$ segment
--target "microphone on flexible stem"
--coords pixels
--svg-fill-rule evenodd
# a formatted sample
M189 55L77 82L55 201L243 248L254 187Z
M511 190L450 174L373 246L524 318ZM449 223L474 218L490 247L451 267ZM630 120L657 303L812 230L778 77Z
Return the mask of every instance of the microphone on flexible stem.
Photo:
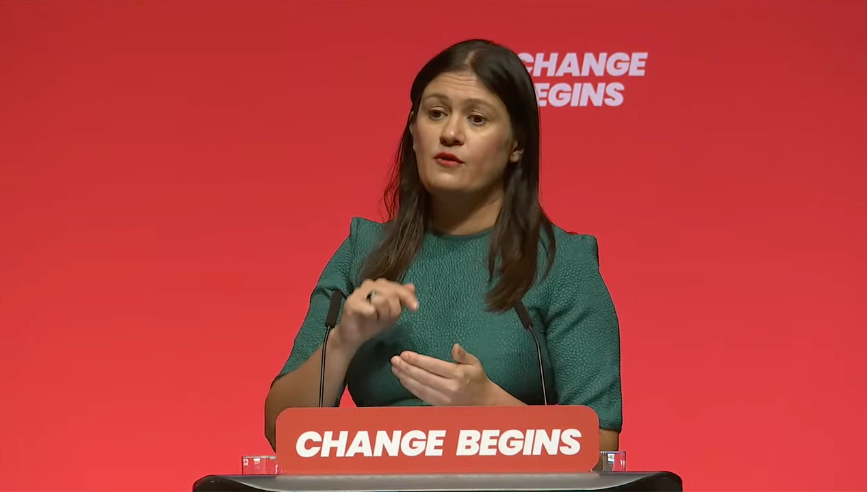
M340 291L334 291L331 296L330 306L325 319L325 325L326 329L321 350L320 387L319 385L319 407L323 407L324 401L325 372L326 368L326 357L327 343L330 331L335 327L340 310L343 293Z
M548 405L547 393L546 390L544 369L541 348L537 337L532 326L532 320L527 310L522 301L518 300L514 307L514 308L520 320L524 327L531 335L537 351L542 391L545 406Z

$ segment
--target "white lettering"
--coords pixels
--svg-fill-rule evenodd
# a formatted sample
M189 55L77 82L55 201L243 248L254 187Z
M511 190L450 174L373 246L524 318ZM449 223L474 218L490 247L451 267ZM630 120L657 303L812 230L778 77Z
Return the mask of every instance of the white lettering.
M537 456L542 454L542 450L543 446L548 455L557 455L557 446L560 436L560 429L553 429L550 436L545 429L537 429L533 447L533 455Z
M412 430L407 432L379 430L374 440L370 431L359 431L350 436L349 431L304 432L296 439L295 446L297 455L305 459L317 456L334 458L361 456L365 457L400 456L444 456L443 446L448 432L444 430ZM459 431L454 456L514 456L518 454L528 455L574 455L579 453L581 432L573 428L561 429L528 429L524 431L516 429L486 429L482 430L464 429Z
M446 435L446 430L433 430L428 432L428 436L427 445L425 451L425 456L443 456L443 448L442 450L443 441Z
M580 83L575 83L573 89L570 104L570 106L578 106L580 102L580 97L582 92L582 88L584 84Z
M589 70L593 71L594 75L600 77L604 75L607 53L600 53L598 59L593 53L585 53L583 63L582 76L588 76Z
M321 447L317 446L306 447L307 442L321 443L321 436L316 432L312 431L308 431L301 434L296 442L296 453L300 456L306 458L312 457L319 453Z
M632 53L630 64L629 76L644 76L644 69L648 53L644 52L645 53Z
M556 76L561 77L567 74L571 75L575 77L580 76L579 64L575 53L567 53L557 71Z
M558 107L562 107L569 103L572 98L571 96L572 86L565 83L556 83L550 90L548 94L548 102L550 102L551 106Z
M498 430L484 430L482 433L479 454L481 456L495 456L497 453L497 441L500 431Z
M326 431L322 440L322 448L321 457L329 457L331 449L336 449L336 457L343 457L345 453L347 438L348 440L348 431L340 431L338 439L333 439L333 431Z
M589 98L593 102L593 106L597 107L603 105L603 100L605 85L606 84L602 83L595 86L592 84L584 84L580 96L580 106L586 106Z
M609 74L615 76L621 76L627 73L629 69L629 56L624 53L614 53L608 60L606 67Z
M418 456L425 450L425 440L426 434L419 430L413 430L406 433L401 440L401 452L407 456Z
M532 445L534 440L535 430L531 429L526 432L523 451L522 455L532 455Z
M621 105L623 102L623 96L621 92L624 90L624 85L618 82L613 83L609 84L605 87L605 92L608 97L604 101L607 106L613 107Z
M546 62L544 53L537 53L535 59L535 65L533 73L533 76L540 77L542 68L547 68L547 76L552 76L555 74L558 55L557 53L551 53L549 58Z
M556 429L547 430L543 429L529 429L525 432L515 429L511 429L501 432L496 429L488 429L480 432L475 430L462 430L459 435L456 456L494 456L498 455L507 456L513 456L519 454L539 456L543 454L554 455L560 453L568 455L576 455L580 450L580 431L571 428L566 430Z
M567 76L578 77L586 77L590 76L601 77L608 75L618 77L623 75L636 76L643 76L648 54L647 52L639 52L631 53L619 52L611 54L605 53L584 53L579 63L579 53L565 53L559 63L559 53L538 53L534 55L529 53L522 53L518 55L528 71L534 77L563 77Z
M456 456L469 456L477 454L479 451L479 441L481 438L481 433L476 430L460 430L456 452Z
M547 100L547 91L551 84L545 83L535 83L535 88L539 106L542 107L546 106Z
M512 456L518 454L524 445L523 436L524 438L522 431L511 429L502 433L498 443L498 449L500 454L507 456ZM530 437L528 441L532 442L532 437ZM528 433L534 432L531 429Z
M401 434L400 430L392 432L391 437L387 431L377 431L373 456L381 457L384 449L386 450L389 456L397 456L399 453Z
M367 431L360 431L355 436L346 453L345 457L351 457L359 453L365 456L372 456L372 450L369 435Z
M563 83L557 83L552 86L548 83L535 83L538 102L540 107L548 106L561 107L568 105L573 107L582 106L607 106L614 107L623 104L623 97L624 85L618 82L593 84L584 82L571 85Z
M580 450L580 444L576 439L581 437L580 431L576 429L566 429L561 433L560 440L563 445L559 448L560 453L567 455L576 455Z

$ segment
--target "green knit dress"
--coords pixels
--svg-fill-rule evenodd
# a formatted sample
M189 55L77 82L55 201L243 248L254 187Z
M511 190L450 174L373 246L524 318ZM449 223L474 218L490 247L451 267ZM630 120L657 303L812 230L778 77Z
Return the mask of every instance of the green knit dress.
M491 230L472 235L453 236L428 233L418 254L402 281L415 284L419 307L417 312L405 310L394 327L367 341L358 351L349 366L345 382L356 406L425 405L401 385L391 370L390 358L406 350L450 361L452 347L456 342L480 360L488 377L513 396L528 404L543 404L537 353L532 339L513 310L502 313L491 313L485 307L485 295L497 279L489 280L487 258ZM586 405L598 412L601 428L620 432L622 425L622 398L620 378L620 341L618 320L612 300L599 271L597 244L594 236L571 234L555 227L556 255L552 270L544 277L546 248L539 247L539 279L527 293L523 301L529 312L541 347L549 402L567 405ZM383 224L355 217L351 223L349 235L326 265L312 293L309 309L287 361L277 378L295 369L312 355L322 343L325 330L324 322L332 291L339 290L348 296L361 282L359 271L365 259L382 238Z

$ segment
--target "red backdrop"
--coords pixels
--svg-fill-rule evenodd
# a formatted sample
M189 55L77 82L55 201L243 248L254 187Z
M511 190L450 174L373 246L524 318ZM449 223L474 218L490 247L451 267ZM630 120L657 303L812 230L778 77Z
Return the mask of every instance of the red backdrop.
M486 37L505 43L532 61L576 53L580 76L540 70L536 82L614 86L621 104L543 107L543 201L558 225L599 238L602 269L621 316L625 428L621 439L632 469L671 469L682 475L688 490L863 490L864 403L867 241L867 99L865 95L867 3L859 2L379 2L210 2L24 1L0 2L0 399L0 488L7 490L186 490L202 474L239 472L240 455L270 451L263 436L262 407L268 384L284 362L320 270L346 234L351 216L381 217L378 200L408 107L408 86L423 62L450 43L470 37ZM618 75L619 61L603 74L581 73L584 54L644 53L642 73Z

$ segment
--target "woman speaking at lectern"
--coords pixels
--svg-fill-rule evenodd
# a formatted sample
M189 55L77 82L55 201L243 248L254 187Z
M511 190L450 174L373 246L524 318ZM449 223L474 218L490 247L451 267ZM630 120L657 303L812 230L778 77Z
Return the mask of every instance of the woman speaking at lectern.
M265 403L266 436L274 447L276 418L284 408L317 406L319 400L321 351L332 293L339 291L346 296L337 326L327 335L324 401L335 405L347 387L357 406L455 405L467 406L544 404L536 343L525 328L528 316L542 353L545 385L549 403L590 406L599 414L602 450L617 450L622 421L619 326L613 303L599 271L597 244L592 236L570 234L552 224L539 204L539 112L532 79L516 53L484 40L471 40L453 45L429 61L418 73L410 90L411 109L398 150L392 182L385 193L390 219L384 224L356 218L351 222L349 235L326 265L310 299L310 306L287 361L272 385Z

